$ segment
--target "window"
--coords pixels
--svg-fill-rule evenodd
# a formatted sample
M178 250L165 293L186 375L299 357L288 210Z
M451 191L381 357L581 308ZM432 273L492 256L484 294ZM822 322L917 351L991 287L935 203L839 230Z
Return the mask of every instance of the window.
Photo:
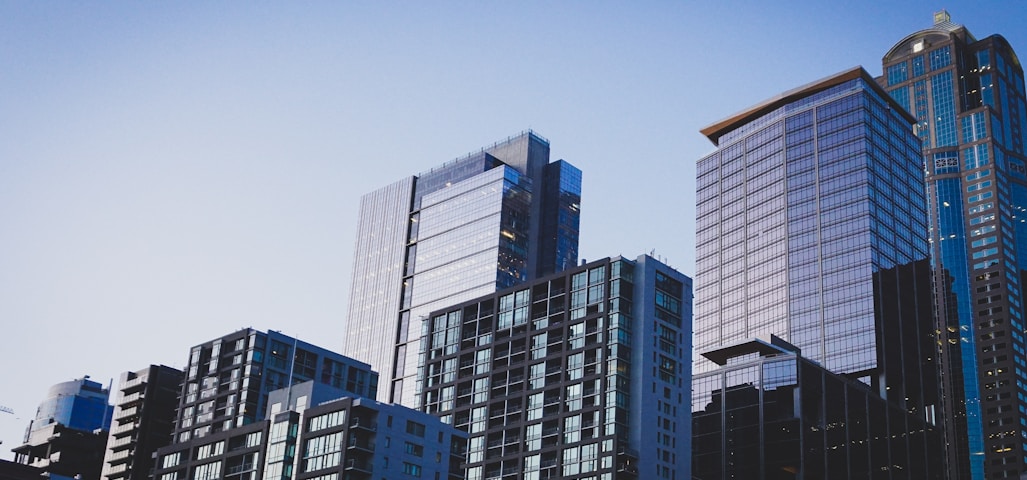
M404 462L403 465L403 473L415 477L421 477L421 466L415 464Z
M414 444L410 442L405 442L404 449L405 453L419 457L423 457L423 446L421 445Z
M340 411L332 412L311 418L308 425L308 431L313 432L341 425L345 422L346 413L345 409Z
M176 466L180 463L181 452L176 452L171 454L165 455L162 460L162 468L166 468Z
M406 426L406 432L423 438L425 434L425 425L412 421L407 421Z
M218 461L198 466L194 470L193 480L211 480L220 477L221 467L221 462Z

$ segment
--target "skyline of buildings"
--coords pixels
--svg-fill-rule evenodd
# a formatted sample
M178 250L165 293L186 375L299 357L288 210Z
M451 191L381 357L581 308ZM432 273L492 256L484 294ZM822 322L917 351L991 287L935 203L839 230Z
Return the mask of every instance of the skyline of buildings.
M806 466L822 460L823 473L856 463L887 476L913 471L923 478L937 478L938 470L928 460L939 443L932 423L946 423L948 459L967 461L950 467L956 476L999 478L1020 474L1027 450L1024 405L1027 401L1020 283L1026 277L1015 256L1021 240L1017 214L1027 199L1022 130L1025 120L1022 68L1001 36L978 41L944 14L933 28L907 36L885 56L886 75L875 79L859 67L783 94L704 130L719 150L700 161L699 181L696 343L697 413L724 426L734 415L783 415L779 404L791 394L793 419L780 419L783 431L822 431L823 436L776 437L781 452L793 452L795 437L822 447L778 466L783 474L819 472ZM368 206L369 240L368 268L361 300L398 292L395 329L366 317L362 336L345 337L366 347L372 338L392 345L388 398L433 409L453 422L461 418L442 409L448 383L430 397L432 366L445 373L445 362L431 364L431 348L414 355L413 349L443 333L443 356L451 354L449 338L427 314L460 305L459 316L469 312L463 296L488 290L499 305L498 287L530 284L530 306L510 297L509 325L496 313L497 328L517 329L520 308L535 322L534 279L575 265L581 172L563 161L548 163L548 141L529 132L367 195L396 210L387 216ZM332 352L300 349L298 341L263 344L236 339L223 357L219 340L194 351L182 390L176 441L199 448L259 421L271 390L305 380L345 386L345 369L319 360ZM557 469L565 476L635 475L639 464L659 475L675 476L682 470L674 450L655 449L664 463L642 461L617 447L614 471L583 470L595 467L590 443L567 447L566 431L584 416L557 416L557 431L539 422L544 437L561 437L530 456L511 446L536 425L490 431L494 398L486 397L489 428L468 443L468 455L485 454L485 460L469 464L483 478ZM762 421L738 426L761 462L791 460L765 451L767 429ZM270 442L275 422L299 427L305 402L298 402L280 421L277 414L263 435ZM282 478L296 478L285 467L304 458L283 456L260 467ZM720 451L703 451L727 469L734 448L724 429ZM459 344L459 356L498 349L491 334L472 345ZM360 396L375 394L372 366L358 362L365 375ZM499 192L496 212L472 196ZM260 394L229 393L260 377ZM929 175L930 206L920 196L922 167ZM218 476L229 470L190 470L185 476ZM845 403L844 417L830 418L831 403ZM478 265L486 284L464 277ZM508 164L524 155L527 174ZM495 377L481 377L487 387L495 394ZM507 394L517 367L505 373ZM829 402L809 401L820 389ZM847 426L841 436L831 434L838 422ZM439 278L463 280L439 288ZM931 305L935 303L941 323L933 323ZM481 318L486 300L473 301ZM504 416L513 399L502 397ZM673 365L653 355L653 365ZM947 400L938 394L938 372ZM914 102L913 117L901 111ZM657 338L641 352L661 346ZM543 385L550 386L547 362Z
M348 315L344 322L343 350L374 367L384 379L378 399L416 407L419 339L423 321L431 311L575 265L577 257L581 183L581 171L563 160L549 162L549 141L529 130L437 167L370 192L361 198Z
M978 40L964 26L953 23L946 11L936 12L933 26L913 33L898 41L882 58L882 76L878 81L902 107L915 116L926 170L932 228L930 237L937 295L939 345L946 401L942 418L947 422L949 458L964 460L956 466L966 479L1005 478L1027 470L1027 358L1025 354L1023 290L1027 274L1027 160L1024 150L1024 129L1027 125L1023 70L1010 44L999 34Z

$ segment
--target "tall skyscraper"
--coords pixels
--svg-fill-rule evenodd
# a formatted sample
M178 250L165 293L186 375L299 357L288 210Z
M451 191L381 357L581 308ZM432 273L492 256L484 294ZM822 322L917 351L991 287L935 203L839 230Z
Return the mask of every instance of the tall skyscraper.
M167 445L171 442L179 393L184 376L182 371L166 366L151 365L147 368L136 372L124 372L119 383L119 392L114 411L112 426L108 439L102 474L104 480L146 480L152 477L154 468L153 455L159 448Z
M944 417L947 423L948 458L960 460L959 478L1021 478L1019 472L1027 471L1027 357L1024 336L1024 283L1027 279L1027 160L1024 149L1024 130L1027 126L1023 69L1009 43L998 34L978 40L963 26L952 23L946 11L935 13L935 25L902 38L883 58L883 77L877 80L900 105L915 116L927 175L931 231L931 256L935 271L943 380L945 392Z
M379 400L416 405L418 351L423 322L431 311L575 265L577 254L581 172L565 161L549 162L549 141L529 131L412 177L407 178L365 195L361 200L348 315L344 331L344 351L358 360L368 363L390 381L380 389Z
M36 416L31 422L26 433L24 444L13 449L16 462L41 468L49 478L70 480L77 477L83 480L97 480L100 476L113 407L108 404L109 391L98 383L84 377L54 385L49 391L46 399L39 405Z
M431 313L424 344L426 359L423 410L468 433L467 480L500 479L690 479L689 417L691 337L691 279L646 255L633 261L623 258L603 259Z
M782 471L800 476L767 478L849 478L846 470L883 472L872 478L935 478L924 458L936 447L929 435L915 434L929 429L939 401L933 339L931 283L927 237L927 213L919 144L911 126L915 121L861 68L857 67L784 93L702 130L718 149L698 162L696 330L697 357L695 365L693 415L711 415L728 423L696 424L696 474L704 479L746 477L745 462L780 460L780 440L765 424L744 441L756 441L763 454L750 458L738 457L729 422L742 396L725 396L726 391L742 387L751 388L750 402L765 401L767 388L775 385L774 374L757 368L767 354L800 355L822 371L807 380L824 386L848 384L894 407L875 409L881 416L852 415L882 423L863 432L848 430L841 440L822 433L838 427L812 402L801 403L806 410L785 412L802 418L801 442L794 443L795 463L752 470L756 472ZM887 432L890 443L863 456L845 449L846 439L858 442L870 439L875 432ZM831 398L850 399L869 407L867 395L839 393ZM826 453L840 448L845 457L837 464L825 458ZM772 334L790 345L783 347L768 339ZM743 362L750 362L752 370L734 371Z

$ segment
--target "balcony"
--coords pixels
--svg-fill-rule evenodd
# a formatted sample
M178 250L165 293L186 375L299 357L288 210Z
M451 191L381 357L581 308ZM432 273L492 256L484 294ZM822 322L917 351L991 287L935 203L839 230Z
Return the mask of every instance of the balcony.
M368 452L374 452L374 444L365 440L366 441L359 441L356 439L351 439L347 445L347 449L353 449L362 450Z
M137 416L139 412L139 407L132 407L123 409L115 416L114 420L119 421Z
M136 393L124 394L120 400L120 404L122 407L131 406L141 401L144 397L143 392L134 392Z
M110 434L116 438L129 434L135 431L139 426L134 422L127 422L129 423L124 423L110 430Z
M137 377L124 383L121 389L124 392L139 390L147 384L145 377Z
M371 431L376 431L377 426L376 423L358 418L355 418L350 425L350 429L361 429Z
M106 462L107 462L113 465L127 462L131 456L132 450L126 449L120 451L114 452L106 457Z
M116 452L130 448L135 444L135 440L134 436L130 435L116 439L108 445L109 449Z
M350 471L355 471L368 473L372 473L371 466L368 462L355 459L347 459L345 466L345 470Z
M228 466L226 470L226 476L230 475L234 475L255 470L255 464L251 463L244 463L239 465Z

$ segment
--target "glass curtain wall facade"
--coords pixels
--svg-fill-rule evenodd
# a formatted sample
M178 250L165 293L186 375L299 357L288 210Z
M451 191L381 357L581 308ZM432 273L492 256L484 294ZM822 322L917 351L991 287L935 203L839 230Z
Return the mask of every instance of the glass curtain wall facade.
M918 141L911 127L915 120L899 107L862 68L857 67L780 95L702 130L719 148L698 162L696 333L697 352L702 353L758 337L776 335L799 348L803 356L830 371L863 384L907 416L882 418L897 434L923 428L934 418L939 398L933 339L931 281L927 239L927 211ZM717 375L722 366L703 357L694 364L696 375ZM697 398L692 410L706 408Z
M949 457L958 460L953 478L1014 478L1027 469L1027 377L1023 317L1023 287L1027 272L1025 207L1027 203L1023 130L1027 124L1022 67L1008 42L997 34L978 41L963 26L952 23L946 11L935 13L935 25L901 39L883 58L883 75L878 81L902 107L915 115L927 174L931 227L931 257L935 272L940 357L943 366Z
M575 265L577 254L581 172L565 161L549 162L549 141L529 131L411 178L405 179L364 196L361 201L348 320L345 327L344 350L355 358L365 361L392 380L380 391L379 398L412 406L417 403L419 357L418 350L424 321L431 311Z
M423 347L427 359L423 410L468 433L467 480L568 478L589 480L690 478L690 423L687 402L690 396L691 280L647 255L632 261L623 258L605 259L432 313Z

